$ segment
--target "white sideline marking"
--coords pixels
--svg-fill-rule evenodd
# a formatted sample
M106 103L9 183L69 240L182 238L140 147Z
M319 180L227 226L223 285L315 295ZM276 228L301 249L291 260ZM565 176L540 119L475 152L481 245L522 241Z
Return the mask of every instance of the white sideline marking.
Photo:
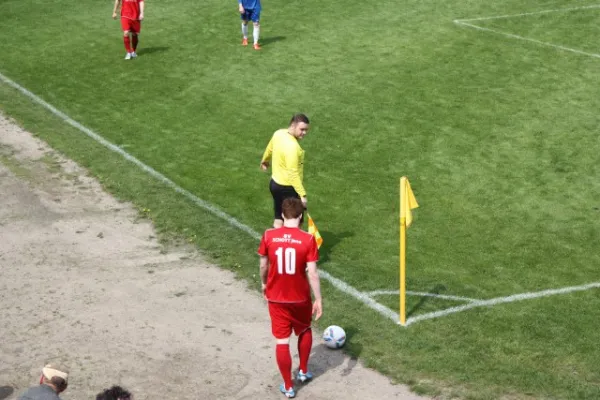
M172 189L186 197L200 207L221 218L233 226L247 233L257 241L262 237L259 233L213 205L199 198L190 192L182 188L162 174L142 162L119 147L110 142L74 120L34 94L0 73L0 80L27 96L34 102L39 104L61 119L112 151L120 155ZM484 300L474 300L468 304L439 311L408 318L405 327L420 321L441 317L479 307L490 306L535 298L586 290L594 288L600 288L600 281L581 286L569 287L558 289L547 290L540 292L518 294L506 297ZM399 318L398 314L387 307L375 301L367 294L361 292L325 271L320 270L320 276L327 280L337 289L357 299L370 308L397 323Z
M600 282L595 282L584 285L545 290L537 292L522 293L509 296L477 301L467 304L439 311L424 314L409 318L406 322L406 326L421 321L445 316L479 307L485 307L514 302L537 298L561 294L565 294L580 291L584 291L596 288L600 288Z
M319 270L321 275L324 277L337 288L344 292L346 292L354 297L358 298L365 304L371 308L377 311L383 315L391 319L395 322L399 322L399 315L395 312L387 307L379 303L374 300L366 293L361 292L351 286L340 280L332 276L325 271Z
M592 53L579 50L534 39L490 28L483 27L473 24L467 23L469 22L520 17L550 13L563 12L600 8L600 5L588 5L590 6L585 6L569 8L544 10L535 12L531 12L516 14L485 17L466 19L457 19L453 21L454 23L479 30L497 34L511 38L530 42L549 47L582 55L584 55L596 58L600 58L600 54Z
M151 167L147 165L119 147L82 125L54 107L36 95L0 73L0 80L12 87L42 106L61 119L65 122L79 130L102 145L136 165L153 177L187 198L200 207L204 209L227 222L231 225L247 233L256 240L261 240L261 234L218 208L179 186L171 180ZM320 270L320 276L327 280L337 289L357 299L367 306L396 322L398 319L398 314L342 281L334 277L325 271Z
M517 17L521 17L535 15L550 13L561 12L575 11L580 10L600 8L600 5L591 5L587 6L584 6L568 8L543 10L539 11L508 15L504 15L484 17L476 18L462 19L458 19L453 22L467 22L478 21L499 19L503 19Z
M441 299L458 301L469 302L476 302L481 300L464 297L425 292L406 291L407 295L423 297L429 297ZM370 296L387 295L399 295L399 290L377 290L366 293Z
M457 24L473 28L479 30L490 32L505 36L511 38L526 41L532 42L537 44L554 48L578 54L592 57L596 58L600 58L600 54L592 53L570 48L563 46L541 41L497 30L483 27L471 24L457 20L453 21Z

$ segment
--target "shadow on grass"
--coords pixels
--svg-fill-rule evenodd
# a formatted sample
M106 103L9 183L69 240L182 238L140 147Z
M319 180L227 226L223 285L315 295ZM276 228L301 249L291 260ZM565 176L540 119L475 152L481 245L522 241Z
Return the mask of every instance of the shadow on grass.
M165 46L157 46L155 47L141 47L138 52L137 50L138 55L148 55L153 53L157 53L164 52L169 50L169 47Z
M327 347L322 343L312 348L311 355L309 361L309 369L313 374L313 380L317 379L328 371L342 367L344 368L339 371L340 376L346 376L351 374L354 368L358 364L358 359L362 351L362 345L358 344L352 342L352 337L359 331L353 327L349 327L345 329L346 333L346 346L353 355L349 356L341 349L331 349ZM322 332L318 332L313 327L313 337L320 337ZM296 384L295 389L297 393L302 390L302 384Z
M259 43L260 43L261 46L267 46L272 43L275 43L279 41L285 40L287 38L284 36L274 36L272 37L268 37L261 39Z
M6 399L12 395L14 391L14 390L12 387L8 386L0 386L0 400L2 400Z
M319 231L323 239L323 244L319 251L320 255L320 263L324 263L328 261L330 252L335 248L335 246L345 239L354 236L354 232L346 232L334 233L326 231Z
M411 316L425 305L428 301L432 299L434 297L423 296L418 303L407 312L406 316L407 318ZM430 294L440 294L440 292L442 292L446 290L445 286L441 284L436 284L432 289L427 292Z

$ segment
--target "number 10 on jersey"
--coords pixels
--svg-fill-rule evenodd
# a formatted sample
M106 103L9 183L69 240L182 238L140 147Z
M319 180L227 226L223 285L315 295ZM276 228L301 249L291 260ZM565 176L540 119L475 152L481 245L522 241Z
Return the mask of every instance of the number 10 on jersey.
M296 271L296 252L295 248L285 248L279 247L275 253L277 257L277 268L279 274L283 274L294 275Z

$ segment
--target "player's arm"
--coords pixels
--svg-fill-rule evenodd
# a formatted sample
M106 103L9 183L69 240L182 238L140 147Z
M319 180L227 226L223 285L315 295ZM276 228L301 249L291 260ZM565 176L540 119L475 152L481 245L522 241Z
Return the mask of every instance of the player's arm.
M261 166L260 164L261 169L265 170L266 171L267 170L269 166L269 162L271 159L273 151L273 138L271 138L263 154L261 161ZM243 7L240 1L240 6L243 10Z
M140 10L139 20L142 21L144 18L145 2L144 0L140 0L139 4Z
M245 11L245 9L244 9L242 0L238 0L238 8L240 13L243 14Z
M320 280L317 268L317 262L316 261L312 262L307 262L307 270L309 282L311 288L314 296L313 309L313 315L315 315L315 320L317 320L321 317L322 313L322 303L320 285Z
M263 295L264 295L266 300L266 287L268 276L268 270L269 266L268 259L268 246L267 233L265 232L262 237L259 246L258 250L258 254L260 257L259 265L259 269L262 286Z
M269 266L268 261L268 257L266 256L262 256L261 254L259 263L260 265L260 275L262 286L262 292L266 299L266 292L265 294L266 289L268 273Z
M286 154L286 159L288 170L288 177L291 185L302 199L303 204L306 208L306 191L300 178L300 163L299 156L298 152L294 149L289 151L289 154Z
M115 0L113 11L113 16L112 14L113 19L116 19L117 15L117 11L121 0Z

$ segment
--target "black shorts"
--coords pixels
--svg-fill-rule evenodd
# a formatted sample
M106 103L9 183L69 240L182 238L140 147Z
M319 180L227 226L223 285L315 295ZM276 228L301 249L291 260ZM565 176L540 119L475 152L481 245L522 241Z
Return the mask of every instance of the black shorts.
M271 178L270 185L270 190L273 198L274 204L274 219L282 220L282 205L283 201L287 198L296 198L300 199L300 197L293 187L294 186L288 186L280 185Z

